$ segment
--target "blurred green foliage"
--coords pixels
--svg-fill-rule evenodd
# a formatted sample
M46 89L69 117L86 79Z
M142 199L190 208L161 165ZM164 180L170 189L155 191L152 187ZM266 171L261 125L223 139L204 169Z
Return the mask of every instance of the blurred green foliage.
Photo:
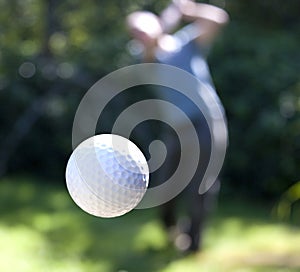
M48 177L62 177L67 158L71 151L71 131L74 114L80 100L89 87L100 78L113 70L134 63L126 48L129 39L124 23L124 18L129 12L139 9L148 9L159 13L169 1L108 0L104 1L54 0L0 0L0 144L0 157L3 172L30 172ZM298 12L300 8L300 2L296 0L280 1L246 1L228 0L225 5L233 20L216 44L209 59L214 80L227 113L230 137L230 144L223 173L224 179L224 189L230 192L234 190L243 191L261 195L277 195L299 179L300 151L300 81L299 77L300 65L299 42L300 32ZM119 110L116 104L110 114Z
M282 220L290 220L294 217L293 216L297 215L294 211L296 210L297 202L299 203L300 197L300 181L298 181L298 182L291 186L287 191L283 193L280 200L277 204L273 209L272 214L273 212L273 215Z
M281 29L258 28L251 25L243 25L233 22L225 34L221 43L217 45L210 59L213 77L227 113L230 138L230 142L227 157L226 173L235 190L239 188L247 192L257 192L263 194L275 194L284 190L299 178L300 152L300 81L299 74L300 68L299 37L296 33Z

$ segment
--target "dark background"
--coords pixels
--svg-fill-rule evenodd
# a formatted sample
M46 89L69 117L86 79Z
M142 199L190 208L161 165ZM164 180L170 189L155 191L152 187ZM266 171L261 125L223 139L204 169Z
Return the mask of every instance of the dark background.
M71 131L74 115L81 98L92 84L110 72L134 62L127 49L128 35L124 23L124 18L129 12L139 9L147 9L158 13L167 5L168 1L136 1L132 0L88 1L71 1L43 0L19 1L0 1L0 119L0 175L23 174L37 175L61 182L63 177L66 161L71 152ZM216 87L225 107L228 120L230 143L223 172L223 191L228 193L241 192L262 197L278 197L285 190L299 179L300 151L300 89L299 18L300 2L295 0L283 1L237 1L231 0L226 2L226 8L231 17L231 22L217 41L209 57L209 62ZM122 107L131 101L124 101L123 105L113 104L106 115L107 127ZM136 92L133 100L143 99L141 92Z

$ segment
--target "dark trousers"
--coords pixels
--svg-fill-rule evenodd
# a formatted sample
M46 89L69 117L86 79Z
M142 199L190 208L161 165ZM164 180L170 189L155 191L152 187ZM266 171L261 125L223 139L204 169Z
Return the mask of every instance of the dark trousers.
M220 185L219 181L216 181L212 187L204 194L199 194L198 192L200 184L202 181L205 171L209 162L211 149L211 140L208 126L203 116L199 116L197 119L192 121L198 136L200 147L200 156L198 166L195 175L187 187L181 194L165 204L161 208L161 213L162 219L166 227L170 227L176 224L177 205L179 198L183 197L184 203L185 214L188 218L190 223L188 229L183 231L190 237L191 243L188 250L195 251L201 248L202 244L202 236L204 223L208 215L212 210L217 197ZM165 178L175 171L180 157L181 149L176 134L172 133L167 133L165 136L165 140L167 144L168 151L166 163L164 171Z

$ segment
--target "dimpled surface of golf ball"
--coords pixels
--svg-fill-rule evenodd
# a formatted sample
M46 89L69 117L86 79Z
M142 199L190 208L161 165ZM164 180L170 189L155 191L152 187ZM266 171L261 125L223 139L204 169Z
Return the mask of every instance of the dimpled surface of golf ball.
M131 141L121 136L112 134L100 134L87 139L80 144L75 148L68 161L66 169L66 182L69 193L76 204L82 209L90 214L101 217L113 217L120 216L130 211L136 207L143 197L147 189L149 178L149 170L146 159L138 147Z

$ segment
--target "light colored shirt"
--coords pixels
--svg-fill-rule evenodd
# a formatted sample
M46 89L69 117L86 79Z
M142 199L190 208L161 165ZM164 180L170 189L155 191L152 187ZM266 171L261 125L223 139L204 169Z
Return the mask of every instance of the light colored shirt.
M201 46L194 40L202 34L201 29L193 24L190 24L180 30L173 35L169 35L162 39L159 44L160 45L156 52L156 58L158 63L171 65L181 69L191 74L201 81L201 86L195 81L188 83L195 86L188 86L200 94L201 91L208 92L221 104L214 87L206 59L210 48L199 47ZM180 93L169 88L159 86L157 89L157 95L162 99L170 102L178 107L192 120L200 116L201 112L197 106L188 98ZM180 115L177 114L167 108L162 109L164 114L180 125L180 123L184 122Z

